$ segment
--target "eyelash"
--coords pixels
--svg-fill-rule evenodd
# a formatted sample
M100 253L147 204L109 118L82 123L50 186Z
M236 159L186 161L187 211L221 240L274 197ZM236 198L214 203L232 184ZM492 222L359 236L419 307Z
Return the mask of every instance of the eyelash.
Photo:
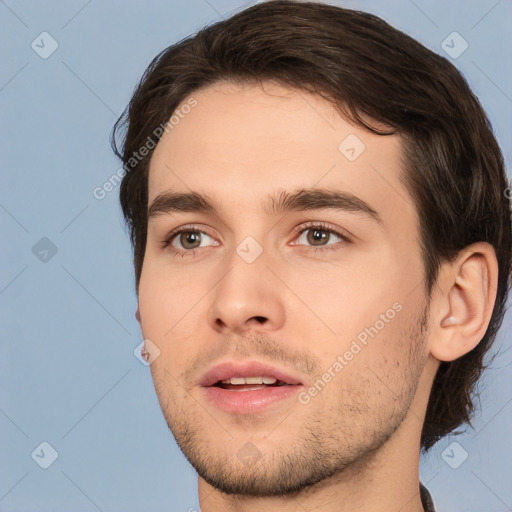
M201 248L189 250L175 249L171 244L175 237L183 233L197 232L209 236L206 232L199 230L195 225L185 225L169 233L162 243L162 248L168 250L172 255L185 257L194 256ZM352 243L348 236L348 235L332 229L322 222L311 222L297 228L294 232L294 236L297 237L306 231L315 230L320 230L340 238L345 243ZM337 243L329 244L325 246L308 246L307 250L317 253L333 250L338 250Z

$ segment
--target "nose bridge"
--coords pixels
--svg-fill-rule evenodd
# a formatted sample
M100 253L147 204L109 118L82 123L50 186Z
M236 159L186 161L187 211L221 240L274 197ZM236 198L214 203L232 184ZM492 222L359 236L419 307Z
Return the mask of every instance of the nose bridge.
M272 330L281 326L284 321L284 305L280 296L280 287L272 278L272 274L267 267L271 259L260 244L254 238L246 237L233 251L226 263L224 275L215 288L212 300L208 313L208 320L216 330L227 329L240 332L256 325L263 326L267 329Z

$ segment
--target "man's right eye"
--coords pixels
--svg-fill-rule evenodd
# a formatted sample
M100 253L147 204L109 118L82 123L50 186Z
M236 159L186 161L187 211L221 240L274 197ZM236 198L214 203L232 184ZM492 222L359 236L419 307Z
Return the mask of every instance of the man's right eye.
M162 244L162 248L167 248L172 254L180 254L183 256L194 254L195 250L210 245L219 245L216 241L205 232L197 229L194 229L189 226L185 226L177 229L168 234ZM208 243L208 239L215 243Z

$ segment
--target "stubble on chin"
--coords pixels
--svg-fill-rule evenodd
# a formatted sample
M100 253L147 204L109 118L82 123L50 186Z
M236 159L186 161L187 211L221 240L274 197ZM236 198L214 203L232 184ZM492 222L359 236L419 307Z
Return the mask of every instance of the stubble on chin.
M184 455L200 476L213 487L228 495L267 497L297 494L324 480L339 476L349 468L354 471L361 472L377 450L392 436L404 419L413 400L425 361L425 352L427 308L420 316L404 328L396 345L394 354L386 354L387 366L359 368L357 375L353 371L350 379L345 381L343 372L337 377L338 381L307 405L296 404L296 408L284 418L276 417L275 423L266 430L262 428L268 419L265 415L248 417L228 417L211 415L200 403L198 397L166 372L163 366L152 368L155 387L167 423ZM251 441L261 454L249 464L238 455L240 450ZM258 440L250 432L267 432ZM390 340L378 340L385 345Z

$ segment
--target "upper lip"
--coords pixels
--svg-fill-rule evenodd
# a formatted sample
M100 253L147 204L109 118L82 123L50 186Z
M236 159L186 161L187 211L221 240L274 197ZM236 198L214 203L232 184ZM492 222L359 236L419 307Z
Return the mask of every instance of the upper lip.
M204 387L211 386L220 381L236 377L253 377L257 376L266 377L272 377L287 384L297 385L302 383L299 379L289 374L284 371L265 363L255 361L233 362L227 362L218 364L209 369L201 378L199 385Z

